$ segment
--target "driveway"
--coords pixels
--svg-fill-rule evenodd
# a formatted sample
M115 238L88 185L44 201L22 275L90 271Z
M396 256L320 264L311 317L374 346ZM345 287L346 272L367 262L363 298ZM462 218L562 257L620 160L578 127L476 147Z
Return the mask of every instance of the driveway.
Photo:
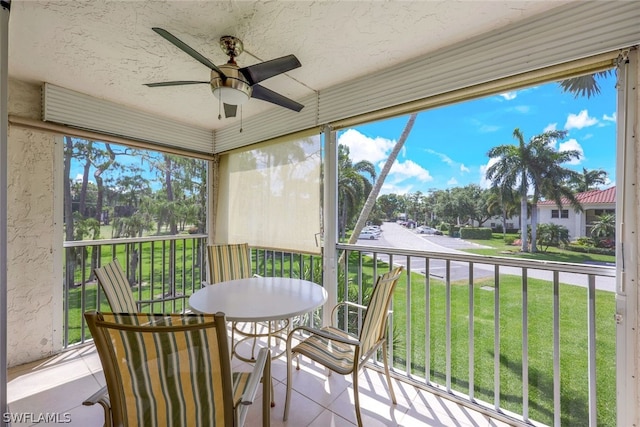
M461 249L480 248L484 246L457 238L442 236L419 234L396 223L390 222L385 222L382 227L382 234L378 240L358 240L358 244L373 246L388 247L428 251L444 253L464 253ZM469 276L469 268L468 263L460 262L450 262L450 277L452 281L466 280ZM586 275L569 273L561 273L559 277L560 282L586 287L588 279ZM446 274L446 260L430 260L429 271L431 276L442 280ZM474 264L473 274L476 279L494 276L494 266L485 264ZM596 289L615 292L615 278L609 277L596 277ZM425 259L418 257L411 257L409 261L412 271L426 273ZM528 270L528 277L551 281L553 280L553 272L541 270ZM510 267L500 267L501 273L521 276L522 272L520 268ZM394 264L407 266L407 257L394 257ZM389 260L385 255L382 260Z

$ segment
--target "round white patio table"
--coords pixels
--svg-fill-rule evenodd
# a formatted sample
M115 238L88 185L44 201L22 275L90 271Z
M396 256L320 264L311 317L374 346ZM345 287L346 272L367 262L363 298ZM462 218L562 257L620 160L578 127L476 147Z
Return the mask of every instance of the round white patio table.
M323 304L327 298L327 293L325 289L315 283L301 279L273 277L253 277L222 282L204 287L190 296L189 301L190 307L197 312L213 314L219 312L225 313L227 321L250 322L256 322L288 319L311 311Z
M278 334L288 328L288 319L310 312L325 303L327 299L327 293L325 289L313 282L301 279L274 277L254 277L221 282L204 287L190 296L189 305L196 312L213 314L219 312L224 313L227 321L238 322L270 322L267 333L248 332L233 328L246 337L233 345L233 351L239 359L246 361L252 361L252 359L239 355L235 348L246 339L266 336L269 340L267 346L271 347L271 338L278 340L284 339ZM273 330L270 324L275 321L284 321L284 326ZM279 357L284 352L280 352L272 357Z

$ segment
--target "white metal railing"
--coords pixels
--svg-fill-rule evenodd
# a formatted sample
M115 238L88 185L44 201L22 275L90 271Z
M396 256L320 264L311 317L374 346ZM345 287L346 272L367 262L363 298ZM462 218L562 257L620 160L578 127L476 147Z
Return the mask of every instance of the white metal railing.
M82 343L89 338L89 332L84 321L83 314L86 310L99 309L109 311L109 306L95 278L93 270L105 263L117 258L122 266L132 287L132 291L136 300L154 300L152 304L147 305L142 309L152 311L177 312L186 308L188 296L200 287L205 276L206 248L207 236L202 234L192 235L160 236L64 242L65 265L64 270L64 323L63 346L67 347L72 344Z
M65 348L71 345L85 342L90 336L82 315L86 310L99 309L109 311L109 306L93 274L94 269L115 258L119 260L130 282L134 296L139 301L154 301L142 307L144 311L167 312L179 312L187 307L189 296L201 287L206 278L206 252L207 236L203 234L195 235L155 236L147 237L64 242L65 261L64 276L64 312L63 343ZM316 255L295 253L274 249L252 248L252 261L254 272L266 277L299 277L322 284L322 259ZM314 320L309 316L309 322Z
M340 299L353 299L361 303L374 278L391 264L403 264L408 274L394 296L394 311L389 324L393 333L389 345L396 375L419 386L512 424L577 425L615 425L615 338L611 361L605 358L612 348L597 343L615 333L615 267L434 252L357 245L337 244L338 252L345 253L346 265L340 266L349 273L340 276ZM578 319L566 318L572 306L585 308ZM576 382L568 374L586 377L586 384L573 391ZM516 371L518 393L514 392L513 379L506 371ZM486 380L487 370L493 370L490 388ZM579 352L574 361L568 359L577 346ZM573 341L584 340L585 346L568 345ZM351 327L357 328L361 319L351 321ZM487 364L486 353L491 353L492 363ZM606 415L606 407L614 409L611 416ZM345 317L342 324L349 328L349 320ZM538 330L541 323L551 330ZM515 343L519 346L516 354L512 349ZM540 344L540 336L549 337ZM613 384L613 393L606 392ZM437 349L445 354L433 354ZM538 313L541 306L546 313ZM464 332L460 321L463 317Z
M614 298L615 267L608 267L461 254L452 254L357 245L337 244L338 251L345 254L346 264L339 266L339 299L365 303L374 279L392 264L403 264L408 272L395 294L389 348L396 377L506 422L518 425L607 425L611 419L600 413L603 405L615 407L615 389L608 395L600 383L603 376L615 376L615 358L603 360L598 342L615 322L613 312L603 314L600 303ZM150 310L176 311L186 307L186 298L201 286L206 277L206 235L181 235L174 236L75 242L64 242L67 273L70 259L75 259L74 274L65 274L64 346L85 341L89 337L82 316L83 311L108 306L91 273L93 267L117 256L131 281L134 294L138 300L159 299ZM322 284L322 259L318 256L261 248L252 248L253 271L264 276L300 277ZM570 389L562 360L565 342L574 339L585 339L575 364L584 364L578 371L587 380L576 392ZM540 331L532 330L540 314L536 312L540 298L549 304L547 365L541 371L533 338ZM563 311L567 304L584 306L583 318L579 323L586 333L577 337L569 336ZM354 319L342 317L342 324L346 330L357 330L363 320L361 314ZM505 374L506 370L517 371L517 393ZM517 304L505 297L514 293L516 287ZM549 396L540 395L540 382ZM513 352L514 340L518 347L516 358ZM585 393L585 398L576 398L573 394ZM318 316L308 322L318 323Z

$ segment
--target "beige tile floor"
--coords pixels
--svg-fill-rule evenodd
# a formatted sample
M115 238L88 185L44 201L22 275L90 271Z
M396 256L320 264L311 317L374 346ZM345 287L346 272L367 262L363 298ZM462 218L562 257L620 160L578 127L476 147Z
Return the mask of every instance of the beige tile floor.
M83 407L80 402L104 385L104 378L97 352L91 344L69 350L52 358L10 369L8 386L9 408L11 413L58 414L61 421L70 420L63 425L84 427L91 426L102 426L104 421L101 407ZM384 376L372 369L364 369L359 376L360 386L360 398L364 425L368 427L383 426L451 426L472 427L507 426L498 421L400 381L393 381L398 403L391 405ZM272 366L276 404L271 413L271 426L316 427L346 427L355 425L355 415L353 407L353 390L350 378L334 374L327 377L323 368L302 359L300 371L294 371L291 411L287 422L282 422L286 384L286 362L281 358L274 361ZM252 405L245 426L261 426L262 418L260 405ZM233 358L234 369L250 369L250 365ZM48 425L44 423L13 423L14 426Z

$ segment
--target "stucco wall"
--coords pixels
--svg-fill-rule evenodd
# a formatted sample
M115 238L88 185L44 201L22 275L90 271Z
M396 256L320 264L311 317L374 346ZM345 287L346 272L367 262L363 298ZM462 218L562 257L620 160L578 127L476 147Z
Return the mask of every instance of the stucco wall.
M56 169L55 136L10 125L8 143L8 301L8 334L7 341L9 366L12 366L36 360L61 350L62 314L62 282L55 260L62 242L56 242L54 173ZM40 119L40 86L9 80L9 114L36 119Z

